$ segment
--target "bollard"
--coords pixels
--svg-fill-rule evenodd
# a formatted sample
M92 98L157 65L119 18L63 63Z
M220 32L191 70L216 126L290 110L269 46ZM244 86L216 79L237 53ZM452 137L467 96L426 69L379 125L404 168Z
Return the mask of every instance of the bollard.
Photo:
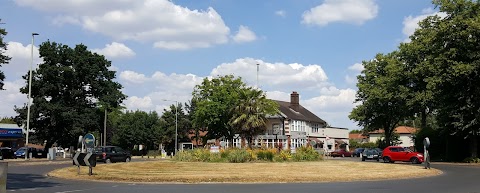
M0 193L6 193L7 176L8 170L8 162L0 162Z

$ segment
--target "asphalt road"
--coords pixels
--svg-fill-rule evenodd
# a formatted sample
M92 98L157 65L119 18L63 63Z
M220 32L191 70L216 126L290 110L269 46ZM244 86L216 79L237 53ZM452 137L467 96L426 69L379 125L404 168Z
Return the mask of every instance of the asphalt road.
M133 192L144 193L184 193L188 192L203 193L213 193L217 192L240 193L250 192L267 193L293 193L291 192L318 193L324 192L333 193L341 193L345 192L366 193L382 192L395 193L415 192L450 193L480 193L480 166L466 166L447 164L433 163L432 167L442 170L444 174L434 177L405 180L374 181L358 182L320 183L274 184L149 184L127 183L104 182L74 181L51 178L44 176L47 172L57 168L71 166L71 164L60 164L38 165L26 166L13 163L9 165L7 184L7 192L62 193L71 193L75 192L86 193L129 193Z

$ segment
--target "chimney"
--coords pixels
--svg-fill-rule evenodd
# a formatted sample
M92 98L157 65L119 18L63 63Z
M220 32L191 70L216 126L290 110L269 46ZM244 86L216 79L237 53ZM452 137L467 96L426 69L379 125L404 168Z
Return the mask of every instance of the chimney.
M299 101L299 94L295 91L294 91L291 93L290 108L297 112L299 112L299 106L300 108Z

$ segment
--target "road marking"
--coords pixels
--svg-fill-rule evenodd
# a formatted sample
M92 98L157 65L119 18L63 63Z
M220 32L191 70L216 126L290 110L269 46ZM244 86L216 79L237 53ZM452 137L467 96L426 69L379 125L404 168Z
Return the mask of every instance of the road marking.
M67 191L55 192L56 193L65 193L78 192L85 191L89 189L85 189L83 190L71 190Z

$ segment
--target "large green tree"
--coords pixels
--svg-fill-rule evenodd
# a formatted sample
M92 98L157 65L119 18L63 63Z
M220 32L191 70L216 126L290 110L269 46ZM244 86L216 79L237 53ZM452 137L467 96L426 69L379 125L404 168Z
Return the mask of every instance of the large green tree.
M160 133L161 128L160 119L156 112L149 112L149 113L137 110L138 111L128 111L116 118L115 125L115 132L113 135L112 140L113 144L123 147L127 149L133 149L135 145L145 145L147 149L153 149L157 146L156 140Z
M188 138L188 134L192 128L192 124L189 117L185 112L182 104L178 102L178 106L174 105L175 104L170 105L169 109L165 109L160 119L160 127L159 133L156 137L159 144L166 144L166 149L170 151L174 151L175 145L175 139L176 133L178 136L177 142L186 141L192 140Z
M429 25L434 26L435 32L432 36L434 44L425 46L433 47L429 57L435 58L434 63L432 82L438 91L436 98L441 105L438 106L439 112L438 121L453 134L461 136L471 141L471 157L477 157L478 149L477 141L480 133L480 102L479 98L480 94L480 57L480 2L468 0L435 0L434 2L446 16L438 22L429 22Z
M252 147L254 137L259 134L264 133L267 127L267 119L266 115L273 115L278 113L278 104L271 100L266 98L266 94L261 90L250 88L245 88L240 90L239 95L239 99L236 106L232 110L233 116L230 121L231 124L236 132L246 139L250 148Z
M5 53L7 49L7 45L4 41L4 36L8 35L7 34L7 32L4 28L0 28L0 67L2 67L2 64L8 64L11 58L6 55L5 54ZM3 82L5 78L5 77L4 73L0 70L0 90L4 89L3 88L4 83ZM0 22L1 24L1 20L0 18Z
M47 147L54 143L63 146L76 145L77 140L79 135L83 135L88 132L96 131L103 132L103 117L104 113L99 107L106 104L110 107L117 108L126 97L121 91L122 86L118 83L114 81L115 77L115 72L108 69L111 65L110 61L106 60L104 56L89 51L85 45L78 45L73 48L57 43L48 41L41 44L39 49L40 55L43 61L33 73L33 79L31 87L31 94L33 101L31 108L31 128L35 130L32 134L41 140L47 140ZM26 122L27 105L20 108L15 107L18 114L17 119L22 123ZM22 77L26 80L26 86L19 90L23 93L28 93L28 74Z
M349 116L350 119L357 121L359 126L363 127L363 131L366 132L382 129L384 130L386 144L391 144L391 140L393 136L394 130L398 123L405 118L408 114L406 101L408 97L408 88L404 87L406 79L402 74L404 73L404 65L400 61L397 53L393 52L388 54L379 54L372 60L363 62L364 69L361 75L357 77L358 81L357 85L358 89L356 96L356 102L361 104L353 109Z
M195 100L197 106L194 115L194 126L207 129L206 139L218 139L224 137L232 142L236 132L231 125L230 121L233 116L232 108L236 106L239 100L239 91L247 86L242 82L241 78L236 78L232 75L227 75L209 79L206 77L200 85L195 86L193 93L193 100Z

